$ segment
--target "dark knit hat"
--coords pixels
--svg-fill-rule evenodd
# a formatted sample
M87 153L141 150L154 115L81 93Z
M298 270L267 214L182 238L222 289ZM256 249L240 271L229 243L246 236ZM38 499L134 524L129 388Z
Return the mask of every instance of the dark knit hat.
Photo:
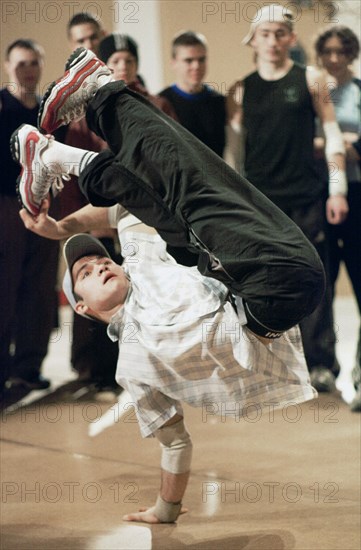
M138 47L136 43L130 36L124 34L114 33L102 39L99 48L99 57L102 61L106 63L113 53L120 51L128 51L135 57L138 63Z

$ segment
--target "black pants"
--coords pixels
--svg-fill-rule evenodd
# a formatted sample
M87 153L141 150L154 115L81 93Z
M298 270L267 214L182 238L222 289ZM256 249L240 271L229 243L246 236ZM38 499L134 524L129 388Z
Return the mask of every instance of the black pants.
M332 307L332 292L330 278L328 275L327 279L326 290L323 298L313 312L307 317L300 324L305 355L308 367L312 371L315 367L322 366L330 370L337 376L339 373L339 366L336 359L335 350L336 337L334 327ZM300 227L305 235L314 246L318 253L324 265L327 276L329 273L329 259L325 212L325 202L322 198L317 201L301 207L284 209L285 213Z
M287 330L312 312L322 297L324 290L324 273L322 264L314 248L294 223L246 180L238 175L215 154L186 130L152 106L143 98L125 88L123 82L114 82L101 88L88 106L87 121L89 128L106 141L110 150L100 153L81 174L79 185L90 203L97 206L108 206L119 203L145 223L156 228L167 243L174 246L187 246L201 251L198 267L201 273L222 280L232 292L243 298L249 327L260 335Z
M0 361L0 386L9 376L18 376L30 378L38 375L47 352L51 332L55 325L57 306L57 296L56 289L59 243L40 237L25 228L19 216L19 205L17 197L0 195Z
M343 261L349 275L357 302L359 311L361 315L361 225L360 221L361 209L361 182L348 182L348 196L349 212L345 222L336 226L332 225L329 226L329 240L330 246L329 253L330 275L333 294L335 285L338 275L341 261ZM359 332L359 339L356 358L356 369L361 370L361 326Z

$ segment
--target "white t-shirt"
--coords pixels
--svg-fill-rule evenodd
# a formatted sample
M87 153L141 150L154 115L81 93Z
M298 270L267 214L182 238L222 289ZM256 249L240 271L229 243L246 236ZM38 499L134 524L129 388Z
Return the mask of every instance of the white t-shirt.
M182 414L181 401L197 407L209 407L216 414L242 415L249 406L271 406L278 407L313 399L317 394L310 384L299 329L295 327L266 347L245 327L246 321L241 301L237 299L237 312L227 299L228 289L220 282L201 275L197 269L181 266L167 253L165 242L157 235L132 231L132 226L140 221L128 214L119 206L111 208L110 217L113 227L118 220L118 229L125 262L124 267L130 278L131 286L125 304L113 318L108 330L110 337L119 341L119 359L116 376L118 383L130 393L143 437L147 437L177 413Z

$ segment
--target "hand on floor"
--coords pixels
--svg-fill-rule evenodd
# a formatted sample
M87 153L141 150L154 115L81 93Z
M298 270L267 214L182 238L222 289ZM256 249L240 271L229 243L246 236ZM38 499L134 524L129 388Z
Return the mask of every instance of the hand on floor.
M154 506L150 508L143 507L138 511L140 512L125 515L122 519L126 521L135 521L147 523L152 524L158 524L162 523L154 513L155 508ZM188 509L182 507L180 514L184 514L188 512Z

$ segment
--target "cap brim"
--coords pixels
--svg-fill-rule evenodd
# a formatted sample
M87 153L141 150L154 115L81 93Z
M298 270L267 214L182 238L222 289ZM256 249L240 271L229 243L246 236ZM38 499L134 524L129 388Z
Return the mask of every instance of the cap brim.
M293 28L294 18L293 14L290 10L283 6L275 4L273 4L262 7L257 13L253 19L251 23L249 31L242 41L242 45L249 45L255 33L257 28L260 24L268 22L273 23L278 23L285 24L292 32ZM272 8L272 15L271 12L271 7Z
M251 41L254 34L254 30L250 31L248 33L243 39L241 43L244 45L248 45Z
M63 252L66 263L70 273L75 262L82 257L86 256L95 255L110 257L108 252L99 240L88 234L78 234L69 238L66 242L64 246Z

